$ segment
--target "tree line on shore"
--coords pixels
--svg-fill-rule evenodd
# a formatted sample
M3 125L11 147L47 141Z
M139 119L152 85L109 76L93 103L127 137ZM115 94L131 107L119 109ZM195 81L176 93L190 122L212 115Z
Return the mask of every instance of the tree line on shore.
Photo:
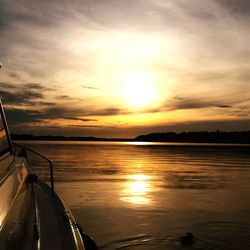
M135 140L140 141L161 142L184 142L205 143L249 143L250 145L250 131L244 131L238 132L240 131L232 132L222 132L218 131L214 132L202 131L204 132L185 132L177 133L173 132L159 133L153 133L145 135L141 135L136 137Z
M239 143L250 144L250 131L221 132L221 131L210 132L206 131L200 132L184 132L178 133L174 132L152 133L144 135L140 135L134 138L108 138L86 137L79 137L81 136L73 137L58 136L46 135L40 135L18 134L12 134L11 136L12 140L31 140L54 141L128 141L163 142L178 142L211 143Z

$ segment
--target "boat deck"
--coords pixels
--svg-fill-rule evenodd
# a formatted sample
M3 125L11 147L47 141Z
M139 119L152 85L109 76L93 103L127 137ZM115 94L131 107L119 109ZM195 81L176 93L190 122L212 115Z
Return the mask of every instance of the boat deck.
M75 221L69 210L65 206L60 199L56 193L52 194L50 188L44 183L39 181L34 184L34 191L36 207L37 221L38 221L39 239L40 240L36 241L35 248L42 250L83 250L85 249L78 229ZM29 250L29 247L25 247L25 250ZM32 218L34 222L34 212Z

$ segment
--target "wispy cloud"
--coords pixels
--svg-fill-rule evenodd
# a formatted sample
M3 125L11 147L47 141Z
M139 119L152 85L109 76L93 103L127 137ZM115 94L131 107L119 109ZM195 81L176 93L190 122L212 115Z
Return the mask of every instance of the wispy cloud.
M175 97L172 101L167 103L165 106L166 109L174 110L185 109L193 109L212 108L232 108L232 104L225 103L224 101L216 100L211 100L203 98L179 97Z
M92 86L82 85L82 88L87 89L97 90L101 88L94 87Z
M18 92L14 93L6 91L0 91L0 96L4 104L13 105L29 105L34 104L34 101L37 100L42 99L44 98L43 94L36 92L30 91L26 91Z
M240 16L244 15L243 16L247 15L247 17L250 13L250 2L247 0L216 0L216 2L231 13L231 14Z
M38 83L29 83L31 82L22 83L4 82L0 82L0 88L3 89L10 89L23 90L33 90L50 91L54 91L55 89L42 85L44 84Z
M37 105L35 106L44 105L49 106L56 105L54 104L56 103L45 100L44 101L45 97L43 93L43 92L52 90L51 89L51 88L44 87L44 86L38 83L23 83L25 84L8 83L0 82L0 96L4 104L9 105L19 106L30 105Z
M86 122L93 121L99 121L96 119L89 119L85 118L73 117L58 117L66 120L71 120L75 121L73 120L78 121Z
M20 123L42 122L47 121L45 120L55 121L58 119L70 120L74 121L87 122L98 122L98 119L94 118L87 118L90 117L95 117L110 116L122 114L126 114L129 112L115 108L93 109L72 108L60 106L54 106L52 107L48 107L39 111L34 110L30 109L24 109L9 107L5 108L8 121L12 124L16 123Z
M19 80L20 81L22 79L20 75L18 73L14 72L9 72L8 75L15 80Z
M93 116L91 117L106 116L110 116L124 114L129 114L129 111L122 109L112 107L97 109L93 107L83 108L76 107L76 108L66 106L57 106L53 107L49 107L46 109L44 111L45 116L50 117L57 117L57 113L58 115L59 113L61 118L70 116L71 118L73 113L74 117L86 117Z
M61 96L56 96L56 99L61 100L73 100L74 98L67 95L59 95Z

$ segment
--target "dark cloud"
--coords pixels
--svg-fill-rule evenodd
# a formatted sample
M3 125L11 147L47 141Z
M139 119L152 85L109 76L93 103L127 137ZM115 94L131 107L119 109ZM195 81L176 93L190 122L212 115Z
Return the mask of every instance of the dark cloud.
M30 91L26 90L13 92L8 91L0 90L0 97L4 105L25 106L23 105L34 106L52 106L57 104L54 102L40 101L40 99L44 99L44 95L42 93L38 92Z
M77 125L73 124L75 125L69 125L69 127L78 128L115 128L111 126L96 125Z
M56 107L49 107L39 111L28 109L10 108L6 107L6 115L9 123L14 124L22 123L39 122L43 122L46 120L50 120L63 119L68 120L85 122L98 121L97 119L89 118L84 118L91 116L110 116L114 115L123 114L125 111L113 108L111 108L96 110L86 109L72 108L57 106ZM52 106L55 103L51 103Z
M216 2L222 6L225 9L229 11L234 14L243 15L249 15L250 13L250 1L248 0L216 0Z
M227 114L227 115L231 117L234 116L232 117L237 117L247 119L245 118L250 118L250 99L249 101L239 105L233 109Z
M54 102L40 101L41 102L37 101L39 102L32 102L31 104L35 106L53 106L57 104Z
M125 114L129 114L130 112L127 111L119 108L106 108L104 109L94 110L90 112L88 112L88 110L86 114L92 116L109 116Z
M219 103L221 102L203 100L201 99L184 98L182 99L177 99L176 102L172 103L170 107L169 108L174 110L177 109L193 109L210 108L214 108L212 107L219 108L231 108L232 106L227 104ZM169 104L168 103L166 107L168 108Z
M211 99L211 100L204 98L193 98L187 97L177 96L170 100L169 100L163 105L158 108L148 110L146 111L150 113L161 112L178 110L197 109L210 108L214 108L229 109L233 107L232 105L236 103L227 103L223 101L219 100L215 100Z
M22 91L23 90L35 90L46 91L50 91L54 90L54 89L46 87L42 84L38 83L14 83L0 82L0 88L3 89L14 89Z
M40 111L31 110L27 109L7 108L5 108L5 111L7 119L9 124L27 123L34 122L39 122L43 121L43 123L45 119L51 119L49 120L57 119L74 120L78 120L83 122L96 121L98 120L94 119L87 119L75 117L68 117L61 115L56 114L56 113L52 115L52 114Z
M107 108L101 109L89 108L77 108L69 107L57 106L55 107L50 107L45 110L44 111L47 117L56 117L58 113L59 115L60 113L60 117L72 117L72 114L74 117L97 116L110 116L124 114L128 114L129 112L125 110L117 108Z
M232 108L233 106L232 105L222 104L216 104L218 105L214 107L223 108Z
M17 92L14 93L6 91L0 91L0 96L2 100L3 103L7 105L32 105L34 104L34 100L41 99L45 98L44 97L43 94L36 92L29 91Z
M61 96L57 96L56 99L61 100L70 100L75 99L67 95L59 95Z
M90 119L75 117L62 117L62 119L71 120L76 120L85 122L94 121L99 121L96 119Z
M27 110L12 108L5 108L6 119L7 119L8 124L18 124L23 123L36 122L41 120L42 116L40 112L34 110L30 110L26 109Z
M53 88L49 88L42 85L43 84L35 83L24 83L26 84L22 84L22 88L32 89L34 90L49 91L54 91L54 90Z
M9 105L21 105L19 106L28 105L37 106L42 105L51 106L57 104L53 102L44 101L40 101L46 98L43 93L43 92L52 90L49 88L45 87L41 84L37 83L26 83L22 84L12 83L8 83L0 82L0 96L4 104Z

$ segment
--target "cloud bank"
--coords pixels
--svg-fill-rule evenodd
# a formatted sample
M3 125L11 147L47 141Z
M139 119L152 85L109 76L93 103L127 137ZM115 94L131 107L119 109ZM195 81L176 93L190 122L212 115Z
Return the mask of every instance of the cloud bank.
M6 112L11 124L16 128L24 123L39 127L44 123L43 129L49 132L49 126L54 129L63 127L62 133L66 133L66 121L70 127L77 126L87 126L100 129L95 133L112 134L111 127L115 133L123 133L124 126L118 128L117 121L125 116L130 120L135 117L152 115L152 130L181 129L176 117L187 117L180 122L188 128L207 128L221 127L244 130L250 115L250 94L249 89L250 73L250 35L249 30L250 14L250 2L246 0L169 0L108 1L86 0L59 0L51 1L25 0L21 2L17 0L0 0L0 60L3 64L0 73L0 96L6 107ZM120 75L137 69L156 74L155 84L159 89L161 102L141 110L129 108L117 96ZM140 134L138 127L134 124L134 130L127 125L125 133L134 135L136 130ZM141 131L153 132L147 122L144 128L140 127ZM156 124L153 120L155 114L161 115L162 119ZM189 114L194 114L195 122L191 119ZM174 120L173 126L168 125ZM76 133L70 128L71 133Z

